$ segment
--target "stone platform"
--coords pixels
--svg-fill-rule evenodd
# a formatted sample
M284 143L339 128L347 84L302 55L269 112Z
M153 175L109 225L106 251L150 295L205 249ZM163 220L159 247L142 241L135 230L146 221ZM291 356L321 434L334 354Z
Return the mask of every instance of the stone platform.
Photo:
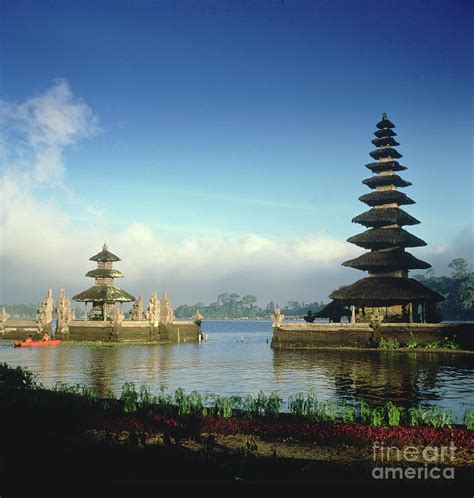
M377 348L381 338L387 339L391 338L396 339L403 348L409 340L414 339L421 345L429 344L441 340L451 340L459 345L462 350L474 351L474 323L440 323L436 324L420 323L381 323L379 330L373 328L367 323L329 323L283 322L278 327L274 327L271 347L277 349L305 348L340 347Z
M118 342L129 343L158 342L199 342L201 335L201 330L200 326L193 322L174 322L167 324L161 324L155 326L147 321L124 321L120 323L95 321L87 321L75 320L68 323L68 332L61 334L56 334L55 337L65 340L82 341Z
M124 321L120 323L97 321L74 320L69 322L66 330L62 333L56 332L53 337L65 341L87 341L133 343L158 342L199 342L201 335L201 327L194 322L188 321L179 321L155 326L147 321ZM11 320L5 322L0 330L0 339L15 341L22 341L32 334L34 339L39 340L46 331L52 336L52 326L40 328L39 324L33 320Z

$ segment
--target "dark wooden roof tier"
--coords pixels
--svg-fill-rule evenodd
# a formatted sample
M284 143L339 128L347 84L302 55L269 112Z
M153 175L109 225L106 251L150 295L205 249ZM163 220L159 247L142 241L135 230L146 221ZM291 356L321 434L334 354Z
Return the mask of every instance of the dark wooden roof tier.
M400 144L395 140L391 137L380 137L382 138L377 138L372 140L372 143L377 147L388 146L386 145L393 146L399 146Z
M436 302L444 300L443 296L425 286L416 280L408 278L388 277L366 277L350 285L344 286L331 293L329 297L332 299L348 301L359 306L388 306L398 304L407 304L411 302L425 302L427 301Z
M377 138L390 137L397 136L397 133L391 129L387 128L385 129L380 129L375 131L374 134Z
M130 302L135 301L135 297L129 294L125 291L114 286L96 285L76 295L72 298L74 301L83 302L111 303L118 302Z
M411 225L415 225L421 222L400 208L373 208L353 218L352 222L356 223L372 228L376 228L396 224L400 226Z
M398 187L407 187L412 185L412 183L403 179L399 176L395 174L389 175L377 175L367 179L363 180L362 183L373 189L380 186L387 186L392 185Z
M349 238L348 237L347 241L361 247L372 250L385 249L397 247L419 247L426 246L426 242L401 228L373 228Z
M390 147L385 147L387 148L378 148L370 152L369 153L369 154L373 159L378 160L384 158L390 158L397 159L403 157L397 150Z
M382 116L382 120L377 123L376 126L379 129L390 128L394 128L395 126L387 117L386 113L383 113Z
M407 270L414 269L427 269L432 266L428 263L418 259L411 254L403 250L396 249L396 250L373 251L363 254L357 258L346 261L341 265L365 271L370 271L374 272L381 271L393 271L399 269Z
M104 278L123 278L124 274L120 271L116 269L112 268L109 269L105 268L97 268L86 273L85 277Z
M404 193L396 190L387 190L385 191L374 191L359 197L359 200L370 206L374 206L395 203L399 205L405 205L414 204L415 202Z
M107 244L104 244L101 252L100 252L88 259L91 261L102 262L114 262L122 260L117 256L110 252L108 250Z
M402 171L407 169L404 165L400 165L398 161L386 161L382 162L375 162L364 165L374 173L379 173L383 171Z

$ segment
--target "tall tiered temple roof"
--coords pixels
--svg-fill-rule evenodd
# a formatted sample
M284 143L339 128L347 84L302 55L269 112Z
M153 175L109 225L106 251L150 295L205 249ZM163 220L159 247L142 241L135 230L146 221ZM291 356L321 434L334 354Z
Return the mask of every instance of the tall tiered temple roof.
M369 210L353 218L352 221L369 228L365 231L351 237L347 241L360 247L371 250L356 258L346 261L342 265L369 272L369 276L335 291L329 297L342 304L373 307L424 303L440 301L444 299L441 295L426 287L418 281L408 278L408 271L412 269L428 269L430 265L404 250L408 247L419 247L427 245L424 241L405 230L403 226L420 224L418 220L399 207L415 202L397 189L411 186L410 182L406 181L396 173L407 169L395 160L403 156L394 148L400 144L392 137L397 135L392 129L396 127L383 113L381 121L376 124L377 130L373 133L376 137L372 142L377 148L368 154L378 161L366 165L375 175L361 182L373 191L361 196L359 200L370 206ZM323 309L318 315L326 316Z

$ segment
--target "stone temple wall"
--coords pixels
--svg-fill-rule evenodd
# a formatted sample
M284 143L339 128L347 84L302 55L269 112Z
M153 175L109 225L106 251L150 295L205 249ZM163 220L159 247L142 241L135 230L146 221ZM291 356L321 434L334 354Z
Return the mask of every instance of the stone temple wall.
M402 347L413 338L421 345L447 339L459 344L462 350L474 350L474 323L407 324L397 323L381 323L379 328L370 327L367 323L346 324L336 323L298 323L284 322L274 329L271 347L278 349L301 348L340 347L351 347L366 348L377 347L381 339L396 339Z
M55 336L63 340L82 341L117 342L130 343L159 342L196 342L200 340L201 332L200 326L193 322L175 322L167 324L161 324L156 327L147 321L124 321L120 323L95 321L88 321L74 320L68 324L68 331Z

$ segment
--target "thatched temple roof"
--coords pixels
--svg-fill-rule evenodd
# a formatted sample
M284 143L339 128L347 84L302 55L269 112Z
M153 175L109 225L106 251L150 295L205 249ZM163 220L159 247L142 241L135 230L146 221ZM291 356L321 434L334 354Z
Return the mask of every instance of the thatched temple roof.
M328 303L325 307L315 314L317 318L329 318L333 320L339 320L341 316L349 316L351 312L350 311L349 307L347 307L351 305L342 300L336 300Z
M96 285L76 295L72 298L74 301L85 302L113 303L116 302L130 302L135 301L135 297L125 291L114 286Z
M116 269L112 268L106 269L108 268L98 268L87 272L85 276L89 277L100 278L123 278L124 274L120 271Z
M426 242L401 228L374 228L346 239L347 241L354 244L367 249L382 249L396 247L418 247L425 246Z
M364 165L374 173L379 173L383 171L402 171L407 169L404 165L400 165L398 161L387 161L383 162L374 162Z
M363 225L367 227L373 227L373 228L386 226L396 224L400 226L409 225L415 225L421 222L400 208L373 208L353 218L352 222Z
M376 126L379 129L390 128L394 128L395 126L387 117L386 113L383 113L382 116L382 120L377 123Z
M399 146L400 144L392 137L382 137L374 139L373 138L372 142L376 147L391 146Z
M387 128L385 129L380 129L375 131L374 134L377 138L390 137L397 136L397 133L391 129Z
M372 251L363 254L357 258L346 261L341 265L365 271L391 271L400 269L404 270L415 269L427 269L432 266L428 263L420 260L404 250L397 249L397 250Z
M443 296L425 286L416 280L408 278L388 277L366 277L350 285L344 286L331 293L329 297L332 299L350 301L352 304L360 306L387 306L395 304L403 304L411 302L438 301L444 300Z
M384 176L377 175L369 178L362 181L362 183L373 189L380 186L387 186L392 185L398 187L407 187L412 185L412 183L403 179L399 175L393 174L388 175L382 175Z
M397 150L390 147L385 147L387 148L378 148L370 152L369 153L369 154L372 158L376 160L384 158L392 158L397 159L403 157Z
M101 252L89 258L89 260L99 262L114 262L122 260L119 257L108 251L108 247L107 244L104 244Z
M387 190L385 191L374 191L363 195L359 197L359 200L370 206L382 205L385 204L396 203L399 205L405 205L414 204L415 202L405 194L397 190Z

